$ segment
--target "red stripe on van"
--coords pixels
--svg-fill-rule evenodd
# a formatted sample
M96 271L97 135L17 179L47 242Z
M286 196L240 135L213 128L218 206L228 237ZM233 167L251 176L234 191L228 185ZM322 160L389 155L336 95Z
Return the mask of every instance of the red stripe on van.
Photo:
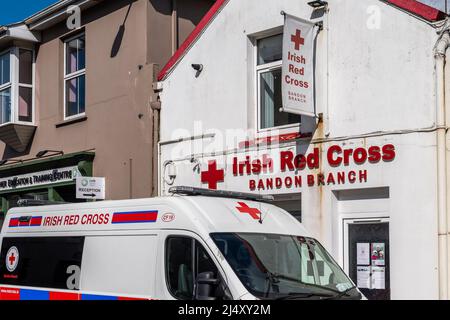
M0 287L0 300L20 300L20 289L8 288L4 287Z
M32 217L30 222L30 226L40 226L42 222L42 216L35 216L37 217Z
M51 292L50 290L49 295L49 300L80 300L80 294L76 293L60 292Z
M150 222L154 222L157 220L158 212L156 211L150 211L146 212L124 212L114 213L112 221L113 225L115 223L129 223Z
M141 298L125 297L118 297L118 300L126 301L137 300L146 300L148 299Z
M9 223L9 227L17 227L19 224L19 219L17 218L11 218Z

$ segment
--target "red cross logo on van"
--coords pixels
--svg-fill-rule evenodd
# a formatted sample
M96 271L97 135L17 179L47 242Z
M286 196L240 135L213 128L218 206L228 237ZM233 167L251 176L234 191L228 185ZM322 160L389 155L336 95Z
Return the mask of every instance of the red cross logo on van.
M16 268L19 260L19 254L18 249L14 246L8 250L6 257L6 265L7 269L9 272L13 272Z
M253 219L258 220L260 219L261 213L259 209L249 207L246 203L242 202L238 202L239 206L240 207L235 207L242 213L246 213L250 215Z
M208 163L208 170L206 171L201 172L201 182L204 183L208 183L208 188L211 189L217 189L217 183L219 182L223 182L224 180L224 171L223 169L219 170L217 168L217 164L215 160L210 160Z

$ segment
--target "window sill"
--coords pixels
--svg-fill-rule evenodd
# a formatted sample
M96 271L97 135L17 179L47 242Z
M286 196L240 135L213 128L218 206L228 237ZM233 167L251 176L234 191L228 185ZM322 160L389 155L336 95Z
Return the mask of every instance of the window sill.
M67 120L61 122L56 124L55 127L58 128L62 127L76 123L82 122L87 120L88 119L87 116L82 116L80 117L79 117Z

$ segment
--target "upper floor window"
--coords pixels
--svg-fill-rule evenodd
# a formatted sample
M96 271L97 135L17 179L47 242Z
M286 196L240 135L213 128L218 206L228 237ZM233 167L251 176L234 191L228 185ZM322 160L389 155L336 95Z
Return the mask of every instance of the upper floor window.
M85 66L85 35L83 34L70 39L65 42L65 68L64 81L65 105L64 118L69 118L79 116L85 113Z
M258 98L258 115L259 129L267 129L297 124L300 124L301 116L279 111L282 106L281 81L282 55L282 34L272 36L257 40L257 56L256 63Z
M33 61L34 59L32 50L14 47L0 54L0 125L12 122L33 122Z

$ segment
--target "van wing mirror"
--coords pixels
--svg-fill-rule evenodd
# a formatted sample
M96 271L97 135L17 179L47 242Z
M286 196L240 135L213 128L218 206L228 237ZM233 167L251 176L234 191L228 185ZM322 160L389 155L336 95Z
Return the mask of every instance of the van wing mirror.
M220 280L215 278L214 277L214 273L212 272L203 272L199 274L198 275L196 280L195 293L195 299L198 300L216 300L216 297L213 296L214 291L214 287L218 286L220 284Z

